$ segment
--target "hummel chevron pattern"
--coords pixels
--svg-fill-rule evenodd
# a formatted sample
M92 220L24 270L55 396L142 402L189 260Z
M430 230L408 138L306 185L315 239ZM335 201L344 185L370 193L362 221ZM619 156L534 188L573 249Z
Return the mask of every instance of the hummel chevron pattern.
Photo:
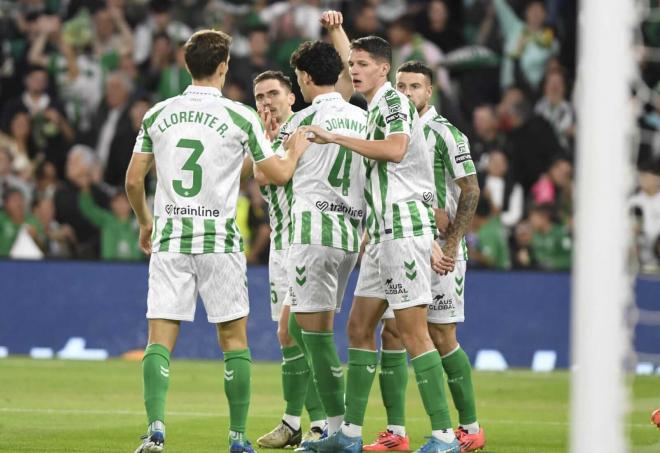
M455 277L456 288L455 289L458 296L460 296L462 295L464 291L464 287L463 285L464 281L464 277Z
M303 286L305 284L306 280L306 276L304 275L306 270L306 266L300 267L296 266L296 273L298 274L296 277L296 281L299 286Z
M343 375L343 369L340 365L340 367L330 367L333 377L337 378L341 378Z
M169 369L164 367L161 364L160 366L160 373L163 377L168 378L169 376Z
M366 369L370 374L374 374L376 370L376 366L374 365L368 365L367 364Z
M234 370L225 370L224 374L224 378L226 381L230 381L234 379Z
M404 266L406 270L405 273L407 278L412 281L416 278L417 274L415 267L416 265L415 259L409 262L404 261Z

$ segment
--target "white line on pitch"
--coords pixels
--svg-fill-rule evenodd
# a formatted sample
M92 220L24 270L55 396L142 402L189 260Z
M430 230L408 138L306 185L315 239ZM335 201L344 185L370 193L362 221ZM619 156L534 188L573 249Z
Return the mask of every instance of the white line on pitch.
M92 409L66 409L44 408L22 408L0 407L0 412L9 413L27 413L50 414L94 415L120 415L143 416L145 412L141 411L124 410L118 409L114 410ZM540 421L518 420L507 420L499 419L495 420L483 419L481 422L485 424L510 424L521 425L568 426L570 422L564 421ZM228 413L212 412L184 411L168 411L167 416L194 417L229 417ZM274 414L250 414L250 418L272 418L277 416ZM628 423L627 426L634 427L649 427L649 424L632 423ZM406 417L410 421L421 421L426 420L426 417ZM385 416L374 416L370 415L369 418L385 420Z

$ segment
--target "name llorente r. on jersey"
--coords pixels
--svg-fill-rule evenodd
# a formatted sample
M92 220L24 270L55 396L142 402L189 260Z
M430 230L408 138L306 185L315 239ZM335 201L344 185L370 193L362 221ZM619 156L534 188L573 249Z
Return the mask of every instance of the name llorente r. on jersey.
M461 190L455 181L469 175L476 174L476 170L471 157L468 139L465 135L442 116L437 113L433 106L420 118L428 146L429 155L433 161L434 179L436 191L435 206L445 211L449 217L450 223L454 221ZM456 260L467 260L468 256L465 238L462 237ZM444 244L444 241L440 240L440 244Z
M389 162L366 159L367 173L365 196L367 204L367 226L371 243L377 243L387 240L426 234L434 234L435 224L432 208L435 196L432 167L421 123L414 105L405 95L397 91L387 82L376 93L368 107L368 139L381 140L393 134L401 133L410 136L407 152L400 163Z
M182 95L171 98L157 104L146 113L133 152L154 154L158 179L154 207L154 224L152 242L152 252L174 252L192 254L243 251L243 242L235 222L241 167L247 152L256 163L270 157L273 153L256 112L247 106L224 98L218 89L209 87L189 86Z
M361 238L361 220L365 213L364 196L365 171L363 161L360 156L349 149L335 144L311 144L299 161L295 174L290 182L292 195L291 214L291 243L321 245L341 249L352 252L358 252ZM299 126L310 125L317 125L327 130L358 138L366 138L366 112L344 101L339 93L333 92L317 96L309 107L296 113L282 127L278 141L280 143Z

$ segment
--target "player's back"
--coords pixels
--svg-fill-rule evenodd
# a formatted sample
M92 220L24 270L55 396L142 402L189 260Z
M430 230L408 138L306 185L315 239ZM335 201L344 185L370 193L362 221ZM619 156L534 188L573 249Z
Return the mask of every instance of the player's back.
M190 85L182 95L163 101L152 108L145 116L136 147L137 152L153 152L158 179L154 207L154 224L153 251L192 253L234 252L242 250L242 240L235 223L235 217L241 170L245 154L249 151L257 162L273 154L264 136L262 126L254 111L244 105L224 98L217 88Z
M365 181L363 158L351 150L335 144L311 144L305 153L300 159L292 180L293 203L291 208L293 227L292 239L294 243L323 245L355 252L359 250L360 230L360 223L365 211L363 194ZM300 125L317 125L327 130L359 138L366 138L366 112L344 101L339 93L334 92L317 96L311 106L295 114L290 123L288 133Z

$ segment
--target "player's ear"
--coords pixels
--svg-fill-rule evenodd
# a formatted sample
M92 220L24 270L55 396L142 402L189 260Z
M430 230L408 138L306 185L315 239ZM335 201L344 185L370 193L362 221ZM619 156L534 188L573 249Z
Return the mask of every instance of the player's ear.
M390 63L385 62L381 65L381 69L382 73L386 78L389 73L391 68L391 67Z
M289 92L288 96L287 97L289 104L289 105L293 105L295 103L296 99L295 95L293 92Z
M227 58L227 60L222 62L218 65L217 72L217 74L221 77L227 73L228 71L229 58Z

